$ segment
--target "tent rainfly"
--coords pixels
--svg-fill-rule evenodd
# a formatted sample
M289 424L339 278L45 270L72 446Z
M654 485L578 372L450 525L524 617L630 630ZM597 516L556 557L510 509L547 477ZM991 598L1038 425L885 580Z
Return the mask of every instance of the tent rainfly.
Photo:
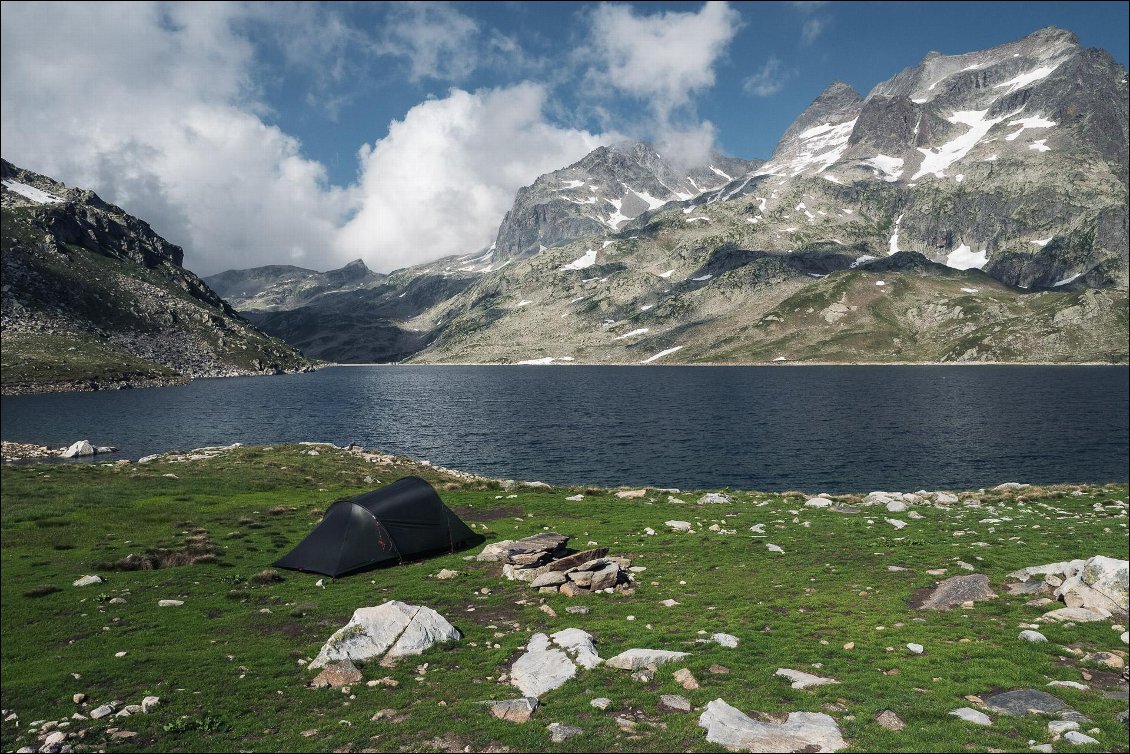
M452 552L482 543L486 538L475 533L443 503L433 487L423 479L412 476L403 478L383 488L335 502L329 507L318 526L297 546L273 565L281 568L318 573L333 577L372 567L443 552Z

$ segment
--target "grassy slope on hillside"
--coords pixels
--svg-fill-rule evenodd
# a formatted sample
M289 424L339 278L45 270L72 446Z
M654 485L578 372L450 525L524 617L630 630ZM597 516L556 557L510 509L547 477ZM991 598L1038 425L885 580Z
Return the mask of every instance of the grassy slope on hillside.
M1082 681L1080 661L1061 649L1125 650L1110 622L1041 627L1050 643L1029 644L1016 635L1043 612L1010 595L949 612L919 612L907 606L916 590L936 583L928 568L964 574L955 561L967 561L989 576L999 594L1004 574L1024 566L1102 554L1126 557L1126 506L1092 507L1128 496L1125 483L1071 495L1072 487L975 496L984 506L914 507L925 517L897 532L874 507L852 515L803 508L803 496L734 493L734 505L677 504L658 491L641 500L620 500L605 490L589 490L581 503L563 500L578 489L500 489L498 483L457 480L403 459L373 464L340 450L291 446L239 449L208 460L119 466L83 465L5 466L2 470L2 706L17 713L21 724L2 723L3 749L39 744L25 733L29 721L66 719L77 710L71 695L85 692L93 706L114 699L134 704L150 693L162 701L152 714L73 723L91 749L205 751L454 750L717 751L696 724L701 706L718 697L747 712L825 711L834 716L854 751L1027 750L1029 740L1048 742L1047 719L995 717L987 729L948 716L971 695L1007 688L1043 688L1053 679ZM569 535L577 549L600 544L644 567L633 595L596 595L570 600L501 579L498 565L464 560L474 550L316 584L318 576L283 571L284 581L259 587L249 580L306 535L330 500L368 488L367 474L384 484L407 473L420 473L439 484L444 500L490 541L551 530ZM465 633L464 639L389 669L364 665L365 680L392 676L398 688L306 689L312 674L301 666L356 609L391 599L434 607ZM587 629L605 659L633 646L690 651L685 662L664 667L650 683L633 682L628 673L598 666L542 697L543 705L524 726L493 719L478 702L519 697L517 689L497 682L534 631ZM1127 731L1114 717L1126 703L1063 687L1049 690L1092 719L1102 746L1076 749L1127 751ZM216 561L144 571L111 571L100 565L154 547L181 548L194 537L199 552L218 545ZM781 666L835 677L841 684L801 692L773 674ZM586 733L563 744L551 744L545 726L553 721L579 725ZM697 709L691 714L664 712L657 705L663 693L682 693ZM886 708L908 722L903 732L885 731L874 720ZM697 641L719 630L741 637L738 650ZM703 688L685 692L671 677L682 666L691 669ZM671 518L694 522L695 534L671 534L662 523ZM83 573L99 573L106 583L81 589L70 586ZM1110 686L1118 677L1091 668L1094 686ZM634 734L620 731L617 714L640 722ZM109 728L135 731L132 740L110 740ZM614 700L605 713L588 705L598 695ZM461 571L454 581L432 579L442 567ZM382 708L398 711L393 720L370 721ZM589 615L566 614L570 603L592 607ZM183 599L183 607L158 608L165 598ZM920 657L904 649L909 641L926 646ZM725 676L707 672L714 662L731 669ZM765 523L766 538L750 533L756 523ZM766 551L766 541L784 548L783 556ZM708 531L715 521L735 534Z

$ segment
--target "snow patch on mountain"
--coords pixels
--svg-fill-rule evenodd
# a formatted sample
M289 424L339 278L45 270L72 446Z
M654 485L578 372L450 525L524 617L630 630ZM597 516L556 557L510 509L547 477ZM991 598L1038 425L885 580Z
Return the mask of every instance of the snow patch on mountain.
M61 198L34 187L20 182L11 180L2 180L2 185L11 191L29 200L40 204L59 203L65 201Z
M945 264L952 268L960 270L965 270L973 268L982 269L987 262L987 251L984 250L975 252L966 244L962 244L947 255Z

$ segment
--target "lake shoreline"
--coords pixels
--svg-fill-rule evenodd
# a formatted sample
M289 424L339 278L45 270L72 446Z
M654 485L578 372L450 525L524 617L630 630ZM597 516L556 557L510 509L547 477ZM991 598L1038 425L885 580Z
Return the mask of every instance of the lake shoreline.
M246 371L222 375L191 377L180 376L130 379L100 383L90 380L56 382L7 384L0 386L0 395L7 397L71 393L110 392L125 390L181 386L203 380L214 380L244 377L271 377L298 374L330 368L383 367L645 367L649 368L700 367L729 367L733 368L778 367L972 367L999 366L1034 367L1130 367L1130 362L1010 362L998 361L942 362L845 362L823 361L653 363L629 362L569 362L545 364L481 362L423 362L319 363L309 369L272 373Z

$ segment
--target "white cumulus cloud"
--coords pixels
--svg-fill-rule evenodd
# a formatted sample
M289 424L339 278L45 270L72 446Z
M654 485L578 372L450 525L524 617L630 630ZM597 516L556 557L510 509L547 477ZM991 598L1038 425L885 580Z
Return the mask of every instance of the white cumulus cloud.
M707 2L696 12L665 11L647 15L640 15L632 5L601 4L592 12L591 39L583 54L595 61L585 77L593 86L625 93L646 102L656 122L649 136L657 140L669 158L694 163L706 157L714 142L714 126L699 120L693 112L693 96L714 86L716 66L741 26L741 15L725 2Z
M468 253L489 245L518 188L531 183L539 175L568 165L607 141L608 137L553 125L543 114L548 91L540 85L527 82L508 87L471 92L453 88L445 98L426 101L410 109L403 119L393 122L386 137L361 149L360 209L338 236L338 248L344 256L364 258L372 268L393 269L452 254Z
M2 32L2 139L5 157L16 164L84 188L94 188L108 200L149 221L158 232L186 248L185 266L201 274L271 263L317 264L351 203L348 191L327 187L323 166L302 156L299 142L258 117L264 110L247 75L255 52L247 39L234 30L248 11L243 5L131 3L111 6L95 3L4 4Z

